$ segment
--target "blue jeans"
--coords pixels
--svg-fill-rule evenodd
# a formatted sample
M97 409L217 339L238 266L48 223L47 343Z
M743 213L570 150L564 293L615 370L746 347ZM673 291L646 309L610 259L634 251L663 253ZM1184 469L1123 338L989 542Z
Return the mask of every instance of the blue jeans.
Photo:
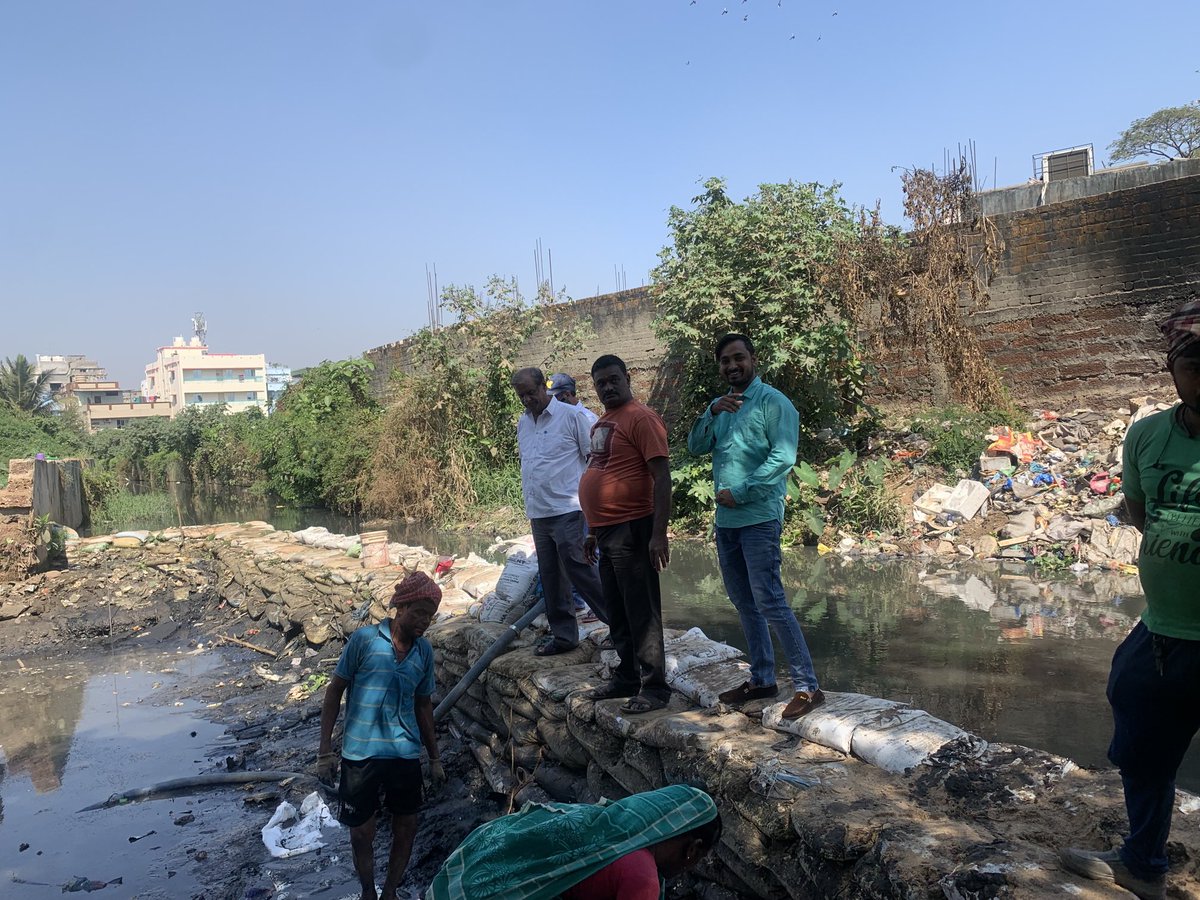
M1191 741L1200 726L1200 641L1169 638L1151 633L1140 621L1114 654L1107 691L1114 718L1114 732L1108 758L1120 769L1130 830L1120 851L1123 863L1139 878L1154 878L1168 871L1167 843L1175 799L1175 776Z
M737 610L747 642L751 665L751 682L755 687L775 684L775 661L769 625L779 640L787 657L795 691L815 691L819 686L808 647L797 619L786 598L781 579L780 521L773 520L739 528L716 528L716 540L720 567L728 596Z

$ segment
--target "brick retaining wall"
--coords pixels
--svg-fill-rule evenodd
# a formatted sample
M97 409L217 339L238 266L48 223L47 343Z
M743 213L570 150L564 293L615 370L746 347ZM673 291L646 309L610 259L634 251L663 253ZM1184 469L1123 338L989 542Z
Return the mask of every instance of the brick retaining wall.
M1192 175L992 217L1004 245L986 307L966 310L988 358L1019 405L1069 408L1080 405L1104 405L1168 386L1156 324L1179 302L1200 295L1200 175ZM590 322L595 334L581 355L559 357L543 335L534 335L518 355L518 362L572 372L586 399L591 392L586 374L595 356L614 352L629 363L638 395L661 409L668 405L673 373L651 325L655 309L650 288L641 288L582 300L557 308L556 314ZM886 409L946 403L953 393L941 365L922 350L894 345L875 361L881 374L872 398ZM365 353L376 365L373 389L383 396L392 370L405 365L405 343L400 341Z

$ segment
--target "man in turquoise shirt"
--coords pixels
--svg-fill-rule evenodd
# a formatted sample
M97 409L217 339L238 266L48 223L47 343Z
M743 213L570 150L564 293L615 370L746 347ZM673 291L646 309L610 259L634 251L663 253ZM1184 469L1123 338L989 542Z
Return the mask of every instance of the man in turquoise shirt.
M712 454L716 497L716 539L720 566L729 598L737 610L746 637L751 663L751 680L718 696L722 702L732 705L778 696L771 628L785 649L795 693L781 715L793 719L824 702L804 636L782 586L780 545L787 477L796 461L799 416L791 400L756 376L757 363L751 338L731 332L718 341L715 354L722 378L731 386L729 392L715 399L695 421L688 438L688 450L695 455Z

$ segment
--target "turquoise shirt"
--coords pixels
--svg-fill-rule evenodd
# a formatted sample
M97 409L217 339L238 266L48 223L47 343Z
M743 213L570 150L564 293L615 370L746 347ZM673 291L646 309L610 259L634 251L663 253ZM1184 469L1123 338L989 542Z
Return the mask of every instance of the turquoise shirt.
M416 697L429 697L434 691L434 671L433 650L428 640L422 637L416 639L403 661L397 662L391 640L391 620L386 619L377 626L363 626L352 634L340 658L334 673L349 682L346 703L346 715L341 756L350 760L373 758L419 759L423 747L415 715L414 701Z
M726 528L738 528L774 520L783 521L787 475L796 463L799 417L794 404L782 393L755 377L743 393L743 403L738 412L713 415L710 404L694 423L688 438L688 450L695 455L712 454L715 490L729 489L737 505L733 508L716 505L716 526Z

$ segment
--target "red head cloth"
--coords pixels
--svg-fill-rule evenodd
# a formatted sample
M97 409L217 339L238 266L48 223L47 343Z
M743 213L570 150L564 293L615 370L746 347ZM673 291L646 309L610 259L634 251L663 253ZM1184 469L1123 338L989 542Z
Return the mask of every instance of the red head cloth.
M426 574L422 572L416 572L407 576L396 585L391 602L392 607L404 606L419 601L426 601L436 608L439 604L442 596L441 590L435 582Z
M1200 340L1200 299L1196 299L1182 305L1166 319L1161 327L1168 345L1167 363L1169 367L1185 351Z

